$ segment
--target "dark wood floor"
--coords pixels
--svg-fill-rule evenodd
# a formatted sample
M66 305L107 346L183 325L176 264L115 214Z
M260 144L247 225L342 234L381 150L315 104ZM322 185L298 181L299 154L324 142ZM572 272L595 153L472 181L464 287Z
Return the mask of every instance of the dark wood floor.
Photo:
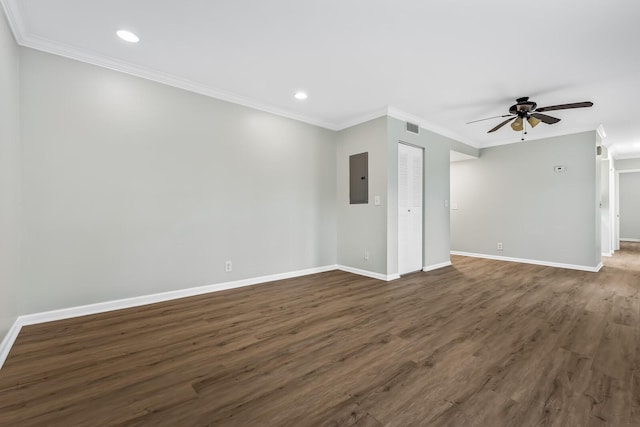
M137 308L23 328L0 375L0 426L150 425L155 426L229 425L246 426L292 425L431 426L639 426L640 418L640 244L625 244L599 274L453 256L453 266L428 273L416 273L388 283L337 271Z

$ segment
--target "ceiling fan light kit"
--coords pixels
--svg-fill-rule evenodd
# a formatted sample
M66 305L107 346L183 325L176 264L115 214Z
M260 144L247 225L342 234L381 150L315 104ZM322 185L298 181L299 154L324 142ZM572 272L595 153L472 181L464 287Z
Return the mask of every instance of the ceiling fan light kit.
M508 109L510 114L472 121L467 123L468 124L491 119L508 117L507 119L488 131L487 133L495 132L507 124L511 122L511 128L515 131L522 132L522 141L527 133L527 123L532 128L536 127L541 121L550 125L559 122L561 119L541 113L544 111L550 111L579 108L584 108L593 106L593 102L588 101L568 104L562 104L538 108L535 102L529 101L529 97L517 98L515 104Z
M527 120L530 126L533 128L538 125L541 121L541 120L537 118L532 116L533 117L529 117Z
M523 121L521 117L519 117L511 123L511 128L515 131L522 131L523 129Z

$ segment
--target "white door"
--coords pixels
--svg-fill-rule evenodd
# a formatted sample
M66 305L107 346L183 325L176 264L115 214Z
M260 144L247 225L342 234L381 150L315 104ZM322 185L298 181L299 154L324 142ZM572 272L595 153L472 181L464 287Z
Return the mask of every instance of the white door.
M422 252L423 242L422 238L423 210L423 150L419 148L400 143L398 147L398 220L399 228L398 232L399 274L404 274L422 269Z

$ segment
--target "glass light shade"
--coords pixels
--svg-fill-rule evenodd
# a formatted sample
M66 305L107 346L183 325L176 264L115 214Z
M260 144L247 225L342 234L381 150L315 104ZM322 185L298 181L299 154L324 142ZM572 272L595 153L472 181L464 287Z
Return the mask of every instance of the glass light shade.
M538 125L541 121L535 117L529 117L528 120L527 120L531 127L533 128Z
M521 117L519 117L514 121L512 122L511 126L514 131L522 131L523 129L523 121Z

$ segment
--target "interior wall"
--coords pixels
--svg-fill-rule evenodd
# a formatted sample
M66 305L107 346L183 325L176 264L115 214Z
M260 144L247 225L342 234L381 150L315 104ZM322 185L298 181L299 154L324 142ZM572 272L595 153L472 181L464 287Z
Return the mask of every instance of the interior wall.
M21 225L20 204L21 196L20 139L19 104L19 50L7 23L2 7L0 7L0 342L20 313L21 303L20 292L21 288L20 267L20 235Z
M388 231L389 237L388 260L389 274L394 274L398 272L398 242L397 238L398 228L398 211L397 190L398 158L397 149L400 141L424 148L425 152L424 167L424 210L423 267L428 268L450 262L450 216L448 203L449 199L450 173L450 150L454 147L471 155L477 155L477 151L471 147L425 129L421 128L418 135L406 132L405 128L406 122L394 118L388 117L389 221Z
M337 137L336 162L337 168L337 208L338 212L337 229L337 259L339 265L387 276L387 207L389 203L387 192L387 121L385 116L338 132ZM367 204L349 204L349 155L368 152L369 195ZM374 205L374 196L380 196L380 205ZM369 255L368 260L365 259L365 250Z
M599 164L595 154L596 140L595 131L481 149L480 159L452 163L451 168L451 202L458 207L451 214L451 248L455 251L591 268L597 267L601 260L599 212ZM565 173L554 172L554 166L565 165ZM497 250L497 242L503 243L503 251Z
M640 170L640 158L636 158L632 159L621 159L615 160L615 168L617 171L626 170Z
M630 241L640 241L640 172L619 173L619 197L620 239Z
M36 312L336 264L336 174L334 133L314 126L94 66L29 49L21 49L24 192L24 264L27 313ZM224 263L231 259L234 271L225 274Z

